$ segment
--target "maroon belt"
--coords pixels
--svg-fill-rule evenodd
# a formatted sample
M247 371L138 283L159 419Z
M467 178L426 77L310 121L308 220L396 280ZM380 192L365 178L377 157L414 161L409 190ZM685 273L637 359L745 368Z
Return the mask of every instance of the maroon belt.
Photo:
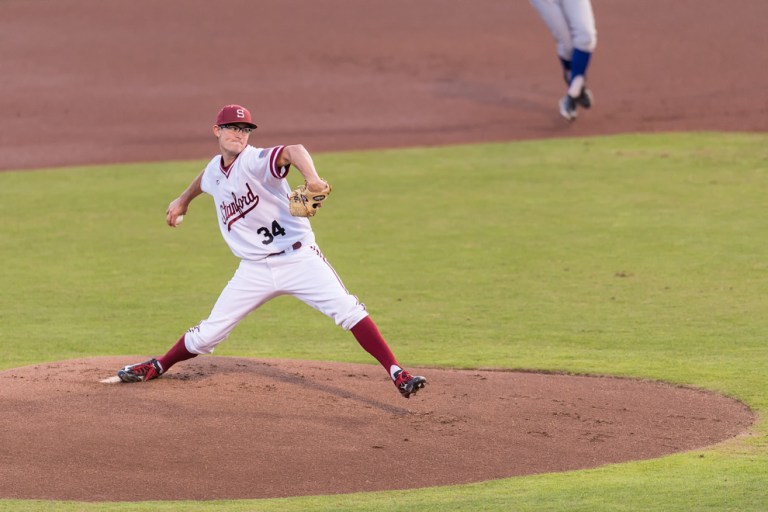
M301 248L303 243L299 242L295 242L292 246L292 250L297 250ZM269 257L284 254L286 251L284 250L279 252L268 254L267 257Z

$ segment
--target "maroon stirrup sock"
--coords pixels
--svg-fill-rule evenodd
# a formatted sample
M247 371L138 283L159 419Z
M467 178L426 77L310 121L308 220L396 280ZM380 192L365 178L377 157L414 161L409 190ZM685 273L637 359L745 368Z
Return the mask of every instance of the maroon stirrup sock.
M399 366L392 352L375 324L369 316L367 316L350 329L352 333L360 345L370 354L389 372L393 364Z
M186 349L185 342L185 333L165 355L158 359L164 372L171 368L176 363L196 357L199 354L193 354Z

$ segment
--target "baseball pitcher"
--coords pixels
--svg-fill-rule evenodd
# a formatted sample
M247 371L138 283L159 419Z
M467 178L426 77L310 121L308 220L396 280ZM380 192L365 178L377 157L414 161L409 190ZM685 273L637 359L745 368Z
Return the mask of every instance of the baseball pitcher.
M177 228L192 201L203 192L211 196L221 235L235 256L241 260L237 270L218 298L208 318L188 330L164 356L124 367L116 373L122 382L144 382L157 378L178 362L213 352L243 318L269 300L281 295L292 295L334 320L341 328L351 331L358 343L383 366L403 397L408 398L426 385L425 377L412 375L401 367L361 302L348 291L316 243L309 219L317 213L331 193L331 186L319 177L310 154L301 144L258 149L248 144L250 134L256 127L248 110L241 105L227 105L221 109L212 128L221 150L180 196L172 201L167 208L166 223ZM303 185L291 191L286 178L292 166L305 178Z

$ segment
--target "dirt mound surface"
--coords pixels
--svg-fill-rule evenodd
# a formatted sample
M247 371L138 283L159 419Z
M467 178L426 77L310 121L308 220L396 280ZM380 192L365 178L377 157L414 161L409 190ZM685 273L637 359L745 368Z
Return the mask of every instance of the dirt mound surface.
M108 357L43 364L0 372L2 415L0 419L0 496L6 498L98 501L183 500L262 498L384 490L466 483L519 475L593 467L608 463L649 458L714 444L743 432L755 419L743 403L708 392L660 383L616 378L483 370L418 369L429 381L428 387L407 401L401 397L378 365L251 359L207 356L181 363L160 379L140 384L103 384L98 382L135 357Z

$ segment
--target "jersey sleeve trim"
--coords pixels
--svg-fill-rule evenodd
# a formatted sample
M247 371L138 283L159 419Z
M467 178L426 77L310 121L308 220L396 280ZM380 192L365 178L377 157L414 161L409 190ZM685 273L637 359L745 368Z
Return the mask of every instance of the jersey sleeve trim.
M290 168L290 164L282 167L278 168L276 163L285 147L286 146L280 145L282 146L276 146L272 151L270 156L269 165L270 172L275 178L280 179L284 179L288 174Z

